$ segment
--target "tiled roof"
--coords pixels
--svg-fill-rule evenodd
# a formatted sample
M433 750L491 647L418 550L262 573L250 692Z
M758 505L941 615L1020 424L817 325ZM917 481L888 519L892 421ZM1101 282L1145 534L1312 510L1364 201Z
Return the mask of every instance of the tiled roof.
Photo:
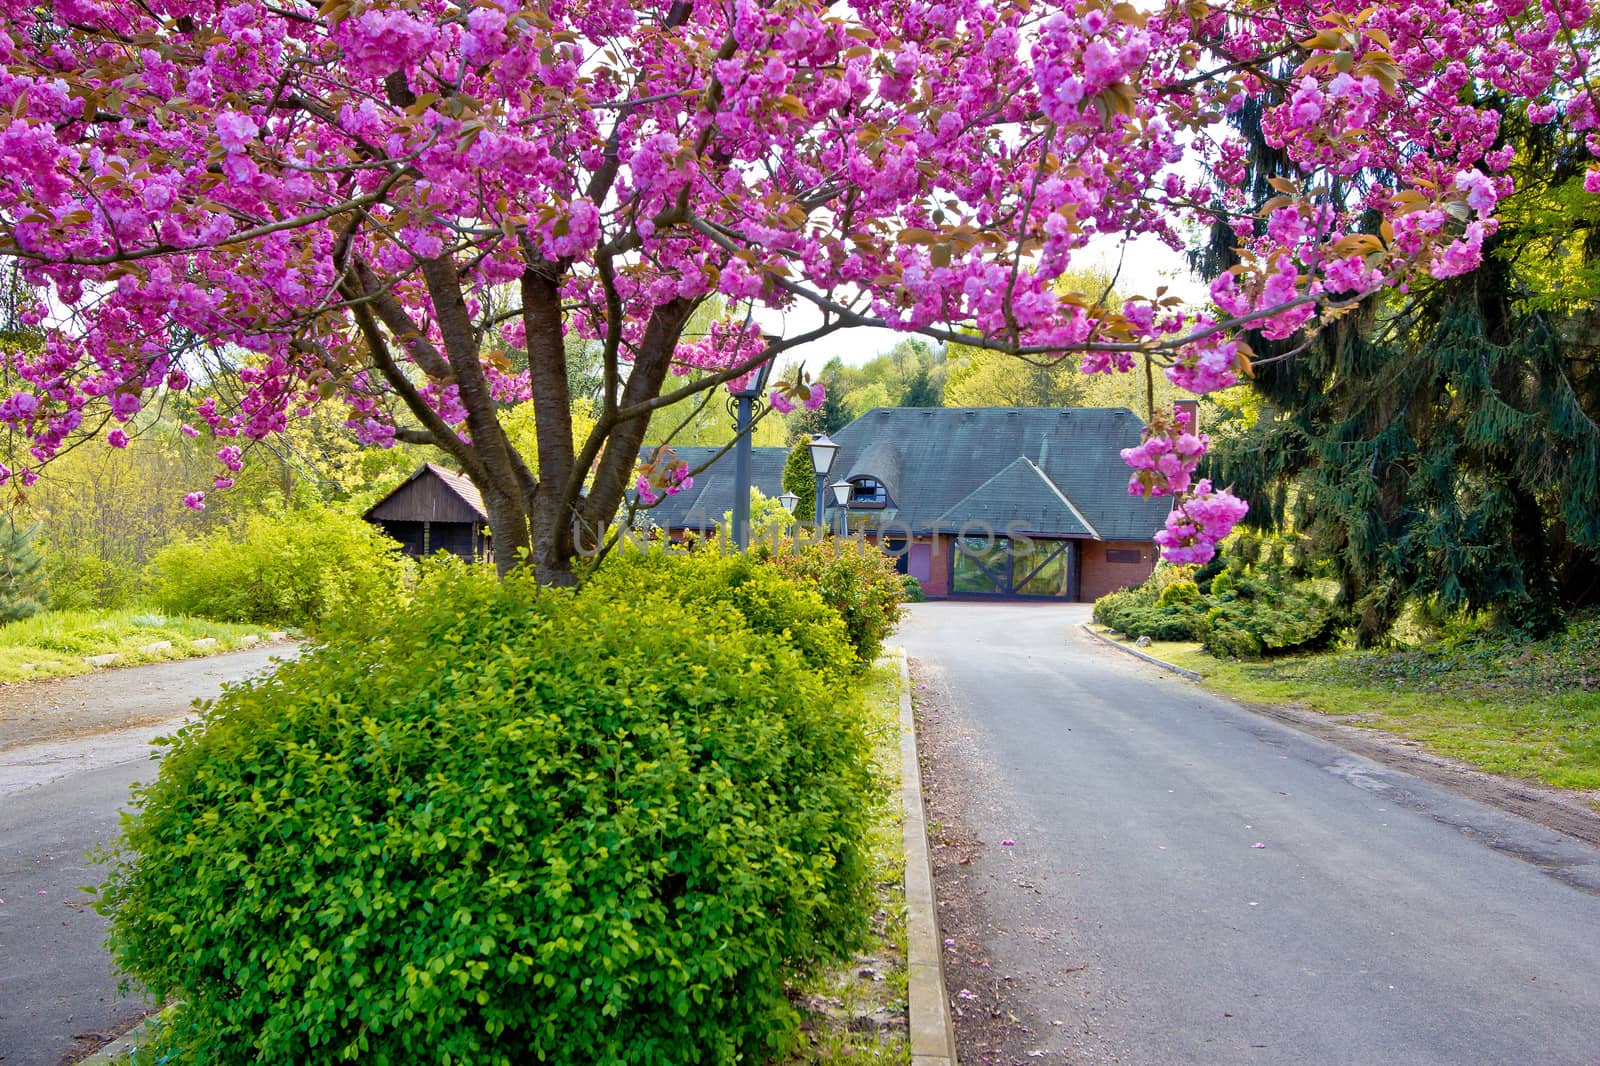
M1171 501L1128 495L1129 470L1120 458L1120 449L1138 444L1144 423L1128 409L1062 408L881 408L872 410L833 435L841 447L834 469L850 470L880 442L891 442L900 457L900 490L893 496L897 522L919 535L972 522L1002 532L1009 523L1042 535L1093 536L1107 540L1148 540L1163 523ZM1004 472L1006 476L979 492Z
M706 530L716 526L733 507L735 456L730 449L704 472L694 476L694 484L690 489L668 496L644 512L654 524L665 528ZM752 483L765 497L774 498L782 493L782 473L789 451L781 447L753 447L751 465ZM715 447L674 447L670 449L676 458L687 463L691 471L698 469L721 450ZM655 448L645 448L641 458L650 459Z
M972 516L1009 515L1006 527L997 527L992 531L1000 532L1007 527L1021 533L1043 533L1094 538L1098 535L1071 502L1030 459L1021 456L933 521L935 528L959 534L964 522L973 521Z
M432 463L426 463L425 467L433 473L470 508L481 516L486 523L488 518L481 494L476 486L467 476Z
M1144 423L1128 409L1004 408L880 408L872 410L833 435L841 447L828 478L872 477L884 483L893 504L888 508L852 510L851 527L908 530L914 535L959 531L965 525L1003 534L1008 527L1034 535L1146 542L1163 523L1171 501L1128 495L1129 472L1119 450L1138 444ZM648 513L653 521L669 528L708 528L732 508L734 459L731 450L695 479L694 489L667 498ZM754 448L752 466L754 485L770 498L779 495L786 448ZM693 468L703 465L718 449L674 448L674 452Z
M363 517L374 521L441 521L467 523L473 522L488 523L488 516L479 490L466 476L432 463L423 463L406 480L366 510Z

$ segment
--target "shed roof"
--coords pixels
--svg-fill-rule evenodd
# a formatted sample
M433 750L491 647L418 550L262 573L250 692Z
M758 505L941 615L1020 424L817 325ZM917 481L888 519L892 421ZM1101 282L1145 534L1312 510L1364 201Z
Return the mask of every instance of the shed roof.
M362 516L368 520L387 521L416 521L474 523L488 523L488 517L480 492L470 479L464 475L432 463L423 463L406 480L368 509Z

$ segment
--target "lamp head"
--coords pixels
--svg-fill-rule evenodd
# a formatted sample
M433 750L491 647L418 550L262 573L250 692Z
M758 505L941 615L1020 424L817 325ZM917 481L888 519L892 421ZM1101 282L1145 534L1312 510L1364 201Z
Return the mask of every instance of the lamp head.
M825 434L815 434L808 443L814 472L818 477L825 477L830 471L840 446L834 442Z

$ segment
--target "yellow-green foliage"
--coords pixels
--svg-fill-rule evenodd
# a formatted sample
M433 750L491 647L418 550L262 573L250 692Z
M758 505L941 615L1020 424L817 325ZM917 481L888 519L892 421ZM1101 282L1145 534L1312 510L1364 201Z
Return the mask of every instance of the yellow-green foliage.
M826 604L839 613L855 651L858 669L866 669L878 658L884 641L901 619L905 588L890 559L882 552L865 542L846 538L830 538L798 549L783 543L769 553L766 560L780 572L815 590Z
M669 552L662 547L645 554L628 548L608 558L585 583L583 595L626 602L647 599L665 599L697 611L730 608L740 613L746 625L765 640L790 642L813 667L841 680L858 667L842 615L822 600L816 591L745 554L723 555L707 548L691 553Z
M384 613L399 594L403 569L397 545L368 522L330 509L315 507L253 515L234 529L220 530L200 539L177 542L161 550L151 564L150 575L155 599L168 611L231 621L308 626L322 622L338 612Z
M871 885L864 845L875 802L865 732L853 694L805 661L790 642L754 632L735 610L653 596L572 595L453 567L429 578L409 609L342 633L265 681L231 690L173 745L154 784L139 790L120 853L100 894L117 962L155 995L184 1002L171 1027L172 1063L413 1063L727 1064L767 1060L792 1046L798 1024L784 984L796 971L843 955L859 944Z

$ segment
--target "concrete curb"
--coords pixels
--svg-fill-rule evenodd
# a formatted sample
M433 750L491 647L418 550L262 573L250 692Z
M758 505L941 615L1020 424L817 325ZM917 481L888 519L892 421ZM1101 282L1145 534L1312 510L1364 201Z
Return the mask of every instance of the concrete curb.
M1200 673L1172 664L1146 653L1134 646L1123 643L1092 629L1088 623L1083 623L1080 628L1086 633L1098 640L1142 660L1192 681L1202 681L1203 677Z
M928 845L913 714L908 662L904 649L897 652L900 681L900 706L901 790L903 809L903 839L906 863L904 877L907 918L908 1023L913 1066L957 1066L953 1021L942 968L943 953L939 936L930 854Z
M125 1066L128 1058L147 1037L162 1015L162 1011L155 1011L148 1015L127 1032L86 1057L78 1061L77 1066Z

